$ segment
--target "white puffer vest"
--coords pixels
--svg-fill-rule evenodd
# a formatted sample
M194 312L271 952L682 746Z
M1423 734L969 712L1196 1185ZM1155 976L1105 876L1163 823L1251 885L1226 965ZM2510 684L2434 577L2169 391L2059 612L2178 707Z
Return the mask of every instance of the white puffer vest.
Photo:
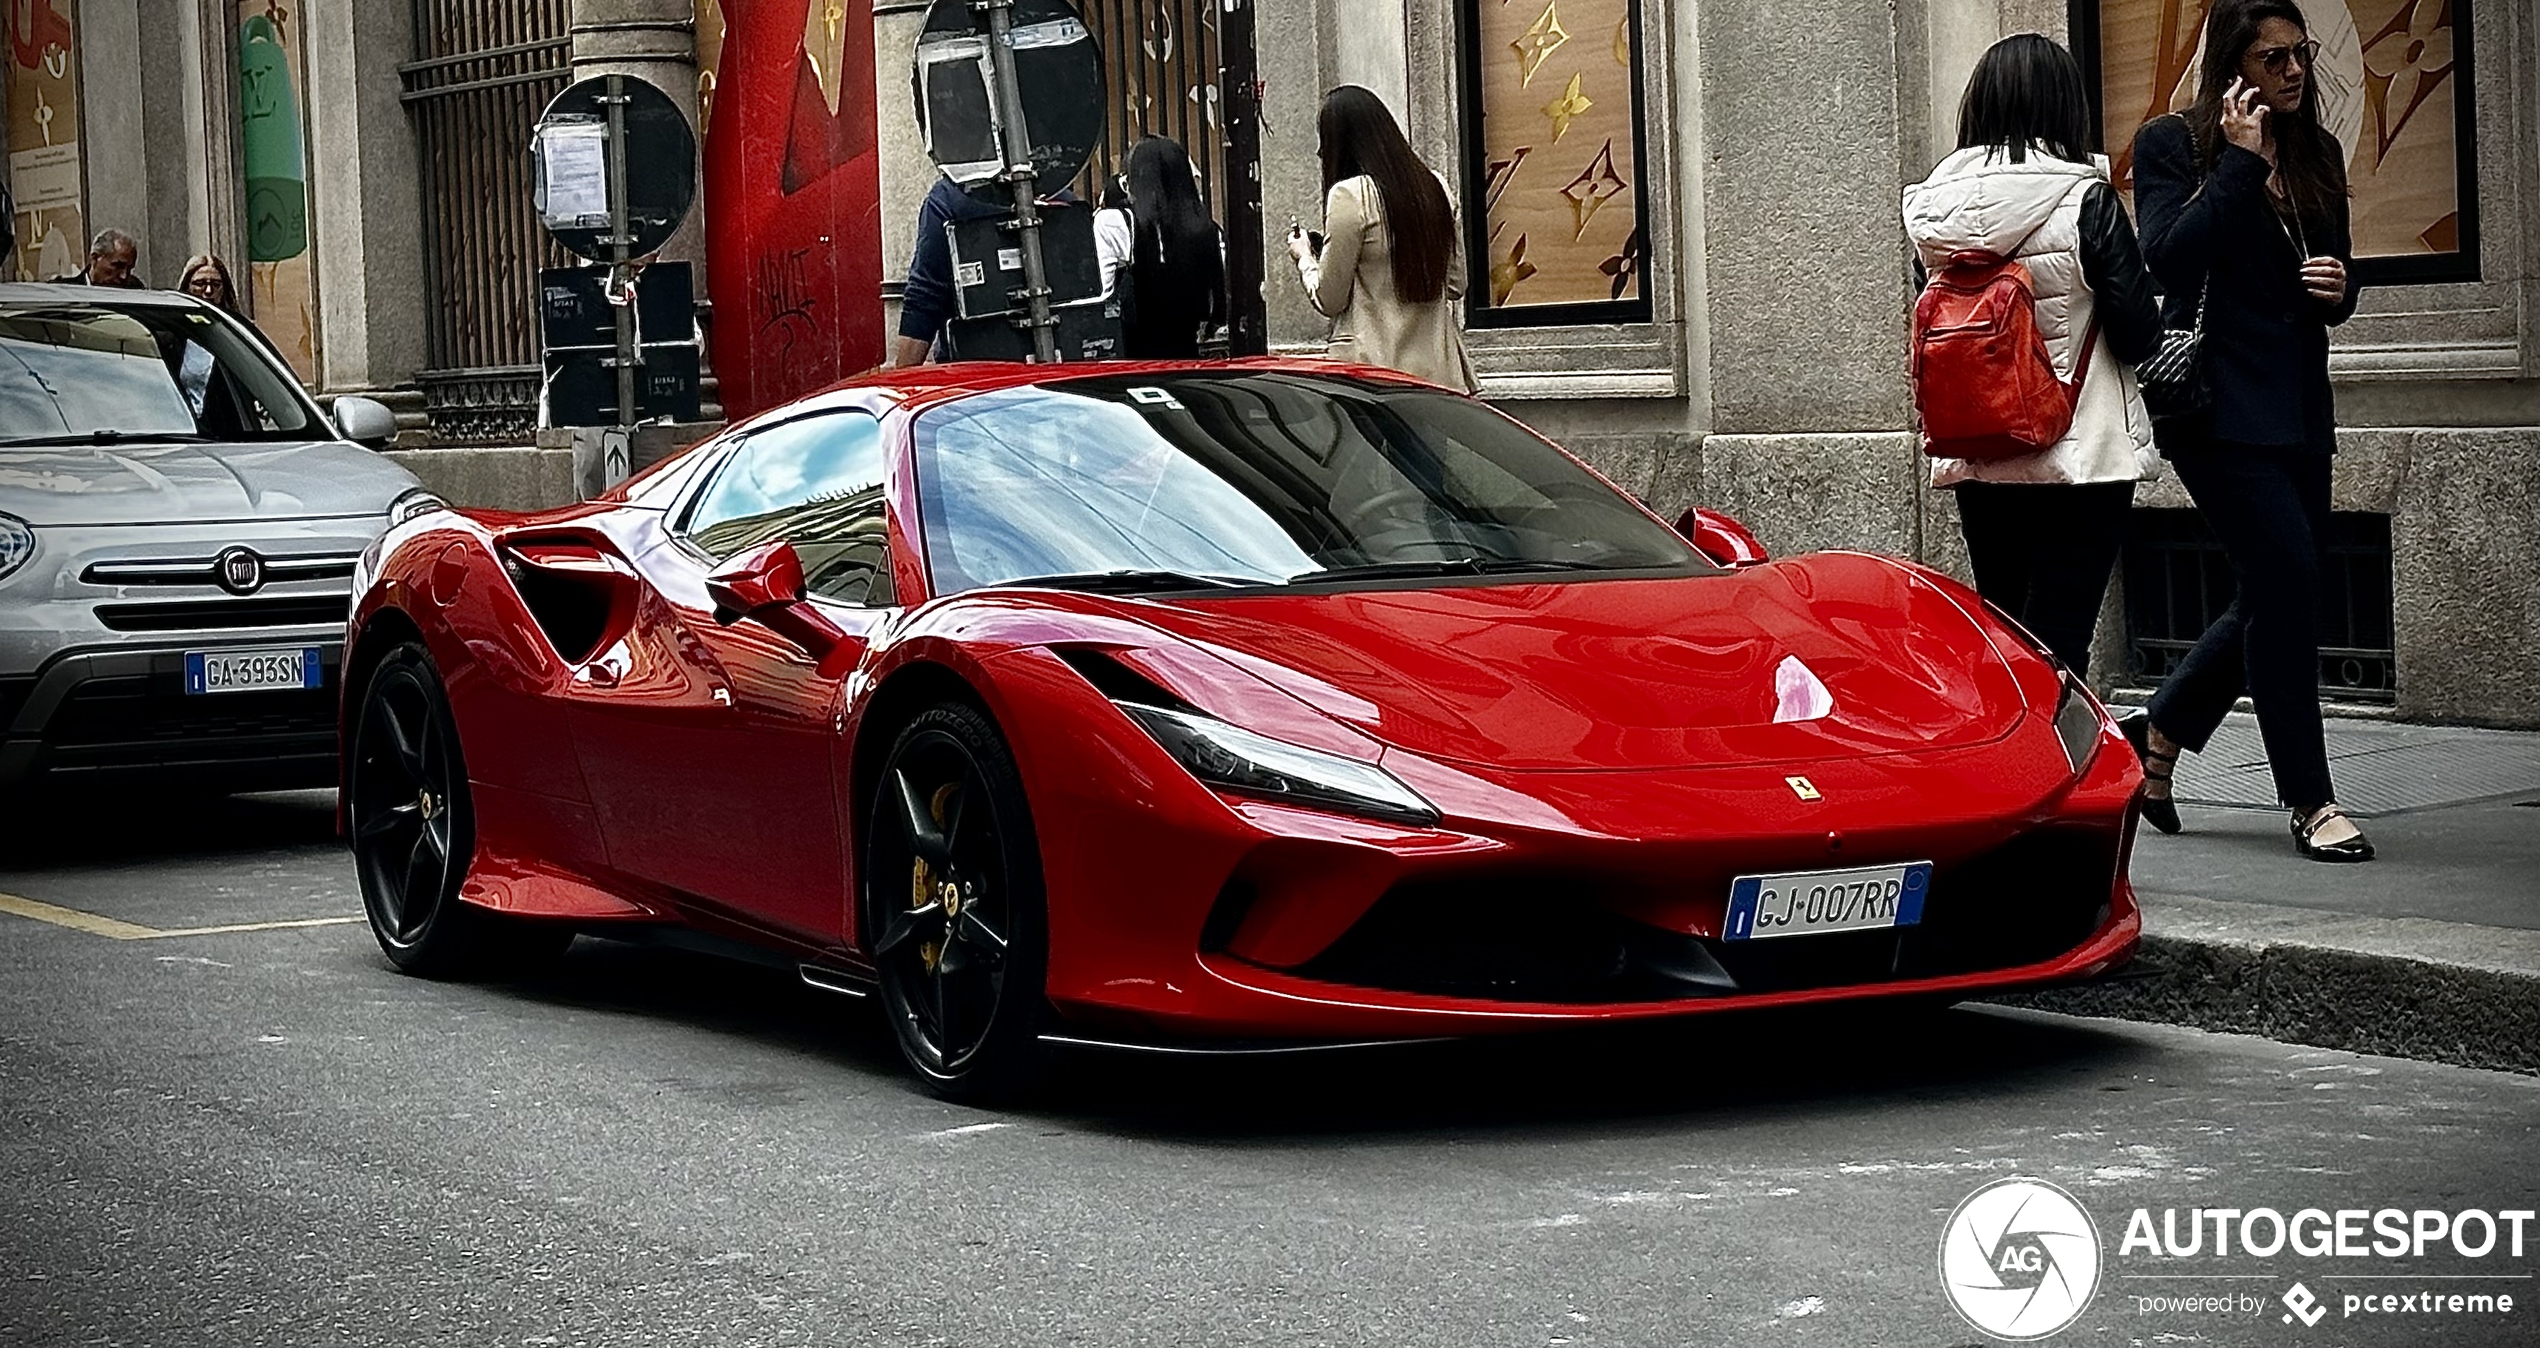
M2081 264L2079 216L2088 187L2109 177L2105 157L2083 166L2034 148L2020 164L1998 150L1979 147L1957 151L1942 161L1929 178L1903 192L1904 225L1927 271L1936 273L1955 252L1980 250L2014 258L2026 267L2033 281L2037 324L2059 376L2069 381L2096 304ZM2092 353L2071 430L2058 444L2035 454L1984 462L1938 459L1931 462L1931 485L1942 488L1967 480L2014 483L2093 483L2147 480L2159 474L2149 420L2132 370L2116 359L2102 334Z

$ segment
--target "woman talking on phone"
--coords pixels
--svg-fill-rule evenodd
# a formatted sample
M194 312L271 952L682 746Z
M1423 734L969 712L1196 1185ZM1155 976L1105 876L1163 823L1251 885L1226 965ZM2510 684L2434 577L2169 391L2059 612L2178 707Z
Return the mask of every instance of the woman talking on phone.
M2334 440L2327 332L2356 308L2344 150L2318 120L2313 43L2300 9L2288 0L2221 0L2208 19L2197 100L2187 112L2146 123L2133 145L2136 203L2144 255L2165 293L2165 324L2175 334L2198 333L2182 392L2164 398L2152 372L2170 353L2145 366L2159 444L2232 561L2239 593L2127 728L2146 766L2146 818L2167 833L2181 827L2169 786L2180 750L2201 750L2243 690L2252 698L2274 778L2300 854L2322 861L2369 861L2374 849L2334 800L2319 701L2318 596Z
M1335 321L1327 353L1334 359L1392 368L1456 390L1475 390L1456 309L1463 295L1461 246L1450 198L1440 178L1416 155L1379 97L1363 87L1344 84L1327 94L1317 118L1325 197L1325 229L1310 234L1292 222L1287 242L1314 308Z

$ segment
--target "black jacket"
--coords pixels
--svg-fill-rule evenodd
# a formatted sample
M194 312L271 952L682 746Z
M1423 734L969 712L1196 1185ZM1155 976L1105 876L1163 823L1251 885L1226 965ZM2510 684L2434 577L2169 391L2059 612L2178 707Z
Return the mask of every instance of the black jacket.
M2327 366L2329 329L2353 315L2360 289L2353 276L2348 206L2341 194L2327 211L2282 218L2268 200L2264 184L2271 170L2260 155L2224 144L2209 175L2200 174L2194 136L2184 118L2172 114L2148 122L2135 136L2133 169L2141 242L2151 271L2165 292L2164 319L2173 329L2192 327L2200 295L2205 296L2203 353L2214 402L2192 437L2334 452L2334 414ZM2312 298L2301 285L2297 235L2312 256L2334 256L2349 265L2348 286L2342 302L2331 307ZM2165 427L2164 449L2175 448L2181 439Z
M2103 340L2122 363L2135 366L2159 350L2162 339L2162 316L2158 308L2154 282L2141 257L2136 232L2113 188L2100 183L2087 190L2079 217L2080 255L2084 278L2093 293Z

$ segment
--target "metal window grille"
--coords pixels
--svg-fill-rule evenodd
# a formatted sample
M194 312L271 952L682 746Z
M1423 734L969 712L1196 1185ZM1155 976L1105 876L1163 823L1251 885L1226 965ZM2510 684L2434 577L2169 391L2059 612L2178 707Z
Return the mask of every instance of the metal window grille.
M2154 687L2183 659L2209 625L2232 603L2237 587L2230 561L2198 512L2191 509L2134 510L2123 561L2129 673L2137 685ZM2380 513L2333 512L2323 550L2320 694L2331 701L2387 704L2395 699L2390 518Z
M1226 235L1231 350L1238 355L1266 352L1256 76L1252 0L1076 0L1104 60L1108 107L1104 136L1075 187L1080 196L1099 203L1109 174L1124 170L1129 149L1139 137L1150 134L1175 138L1188 151L1200 176L1201 196Z
M568 0L413 0L416 58L400 67L404 101L415 119L422 164L429 365L421 377L438 439L453 440L516 438L534 431L538 375L535 279L539 268L571 261L541 230L532 208L526 147L537 115L569 78Z

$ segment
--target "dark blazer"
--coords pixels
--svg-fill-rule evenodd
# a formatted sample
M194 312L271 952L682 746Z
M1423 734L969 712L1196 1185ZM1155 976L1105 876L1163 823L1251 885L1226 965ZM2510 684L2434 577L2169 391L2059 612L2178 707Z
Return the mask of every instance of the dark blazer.
M2267 163L2260 155L2225 143L2208 175L2200 173L2194 136L2184 118L2170 114L2147 123L2135 136L2133 165L2143 256L2164 292L2164 321L2174 329L2192 326L2200 294L2206 294L2204 359L2214 395L2211 413L2190 437L2334 452L2334 414L2327 364L2328 329L2353 315L2360 288L2354 278L2348 207L2341 195L2326 212L2304 214L2297 222L2279 216L2266 196ZM2311 255L2339 257L2349 268L2347 294L2337 306L2322 305L2302 288L2299 271L2303 258L2290 234L2298 232ZM2165 427L2164 450L2176 448L2182 437Z

